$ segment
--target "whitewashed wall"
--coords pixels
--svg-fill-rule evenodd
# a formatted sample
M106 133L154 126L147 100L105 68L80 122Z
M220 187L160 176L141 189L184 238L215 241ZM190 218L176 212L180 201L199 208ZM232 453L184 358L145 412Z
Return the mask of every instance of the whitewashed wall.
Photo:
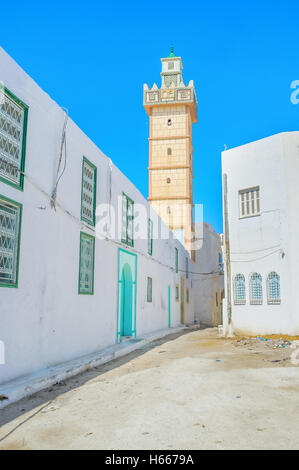
M97 203L108 202L109 194L109 160L69 118L67 128L67 167L59 185L56 211L50 208L49 196L53 190L60 150L61 137L65 114L60 107L0 48L0 79L8 89L29 106L24 191L19 191L0 181L0 194L23 205L19 271L19 285L17 289L0 287L0 341L5 342L6 364L0 366L0 384L8 381L104 348L115 343L117 338L117 315L118 245L112 241L96 239L95 253L94 296L78 295L79 249L80 230L93 234L89 227L80 221L82 162L83 155L97 167ZM152 257L147 256L147 240L136 240L134 250L122 245L126 250L138 253L137 274L137 336L168 327L168 285L171 286L172 327L180 324L180 304L175 301L175 285L184 273L186 252L178 240L154 240ZM117 209L119 196L124 192L137 203L141 203L149 209L148 204L137 188L112 164L112 204ZM184 282L190 290L190 305L185 304L185 322L193 323L194 319L191 279ZM153 303L146 303L147 276L153 277ZM174 247L179 249L179 273L166 266L175 266Z
M198 235L201 234L200 238L196 238L202 242L202 247L196 253L196 262L194 266L193 288L195 311L195 318L200 324L210 326L216 326L222 324L222 312L221 297L224 287L224 280L219 267L219 254L222 254L221 240L219 235L209 223L196 223L196 231Z
M299 232L299 197L298 188L299 166L299 131L275 135L222 153L222 168L228 179L228 205L232 278L237 273L244 274L246 281L246 305L234 305L232 294L232 324L235 332L245 334L299 334L298 270L299 260L297 247ZM239 190L260 186L260 198L261 216L239 219ZM281 305L268 305L267 300L266 280L268 275L272 270L280 274L281 286ZM249 292L249 275L254 272L261 273L263 281L263 305L250 305ZM224 315L226 321L228 316Z

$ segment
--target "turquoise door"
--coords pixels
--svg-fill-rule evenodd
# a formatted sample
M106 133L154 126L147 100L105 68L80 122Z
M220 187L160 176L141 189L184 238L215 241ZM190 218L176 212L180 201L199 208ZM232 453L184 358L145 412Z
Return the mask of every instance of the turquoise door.
M125 264L122 269L121 284L121 310L120 333L121 336L132 336L132 324L133 288L132 273L129 264Z
M170 329L171 325L171 288L172 287L168 286L168 326Z

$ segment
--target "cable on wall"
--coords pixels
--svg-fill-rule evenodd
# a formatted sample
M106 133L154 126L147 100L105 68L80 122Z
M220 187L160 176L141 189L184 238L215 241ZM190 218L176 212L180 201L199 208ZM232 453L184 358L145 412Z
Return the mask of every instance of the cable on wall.
M66 169L67 161L66 140L66 130L69 114L67 109L66 108L62 108L65 112L65 118L62 133L60 155L58 163L56 178L52 195L51 200L51 207L55 209L56 209L56 202L58 185ZM64 166L60 174L59 175L61 165L62 163L63 153L64 155Z

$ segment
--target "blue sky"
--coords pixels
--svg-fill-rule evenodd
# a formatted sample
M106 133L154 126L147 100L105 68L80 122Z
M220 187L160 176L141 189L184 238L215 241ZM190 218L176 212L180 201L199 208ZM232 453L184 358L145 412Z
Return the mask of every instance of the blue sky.
M225 144L230 148L280 132L299 129L299 106L292 105L290 99L292 80L299 80L299 1L203 1L139 2L63 1L53 0L49 2L14 0L13 14L8 21L1 21L1 45L40 86L62 106L68 108L72 118L81 128L115 163L134 183L147 198L148 192L148 117L142 105L142 91L143 83L160 85L160 57L166 57L172 44L176 54L182 57L184 82L194 79L199 106L198 121L193 130L194 160L194 202L204 204L204 220L211 223L217 231L222 232L221 172L221 153Z

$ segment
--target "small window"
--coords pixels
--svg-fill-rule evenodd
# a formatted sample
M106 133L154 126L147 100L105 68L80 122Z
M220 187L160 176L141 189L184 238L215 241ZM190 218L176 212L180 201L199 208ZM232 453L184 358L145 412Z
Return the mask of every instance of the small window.
M169 178L167 178L167 184L170 184L171 183L171 179Z
M216 304L216 307L218 307L218 294L216 291L216 296L215 300Z
M152 279L153 278L149 277L147 279L147 302L152 302Z
M170 156L172 155L172 149L171 148L167 148L167 155Z
M280 277L276 272L272 272L268 275L267 280L267 292L268 304L279 304L281 303L280 290Z
M168 70L173 70L174 68L174 62L168 62Z
M22 209L21 205L3 197L0 197L0 286L5 287L18 287L18 271L19 257L20 235Z
M248 189L239 191L240 218L253 216L260 215L260 188L258 187Z
M132 247L134 246L134 202L127 196L123 192L122 201L122 242Z
M23 171L24 173L25 161L26 139L28 107L8 90L4 87L0 87L0 180L19 189L23 190L24 178Z
M79 294L88 294L93 295L94 291L94 265L95 243L95 238L92 236L85 233L81 232L80 237L80 251L79 274Z
M148 219L148 254L151 255L153 254L153 221L150 219Z
M179 301L179 286L180 285L176 284L175 289L175 297L176 301Z
M82 171L82 181L81 204L81 220L82 220L95 227L96 193L96 186L97 170L95 166L84 157L83 156Z
M167 208L167 214L171 214L171 210L169 206Z
M169 126L173 125L172 124L172 120L170 119L168 119L167 124Z
M175 272L178 273L178 250L179 249L175 248Z
M253 273L250 277L250 303L253 305L259 305L263 303L262 279L262 276L258 273Z
M244 305L246 302L245 280L245 278L243 274L236 274L233 279L233 286L234 304L237 305Z
M186 301L188 305L189 303L189 288L187 288L186 291Z
M186 266L186 279L190 278L189 277L189 261L187 256L185 260Z

